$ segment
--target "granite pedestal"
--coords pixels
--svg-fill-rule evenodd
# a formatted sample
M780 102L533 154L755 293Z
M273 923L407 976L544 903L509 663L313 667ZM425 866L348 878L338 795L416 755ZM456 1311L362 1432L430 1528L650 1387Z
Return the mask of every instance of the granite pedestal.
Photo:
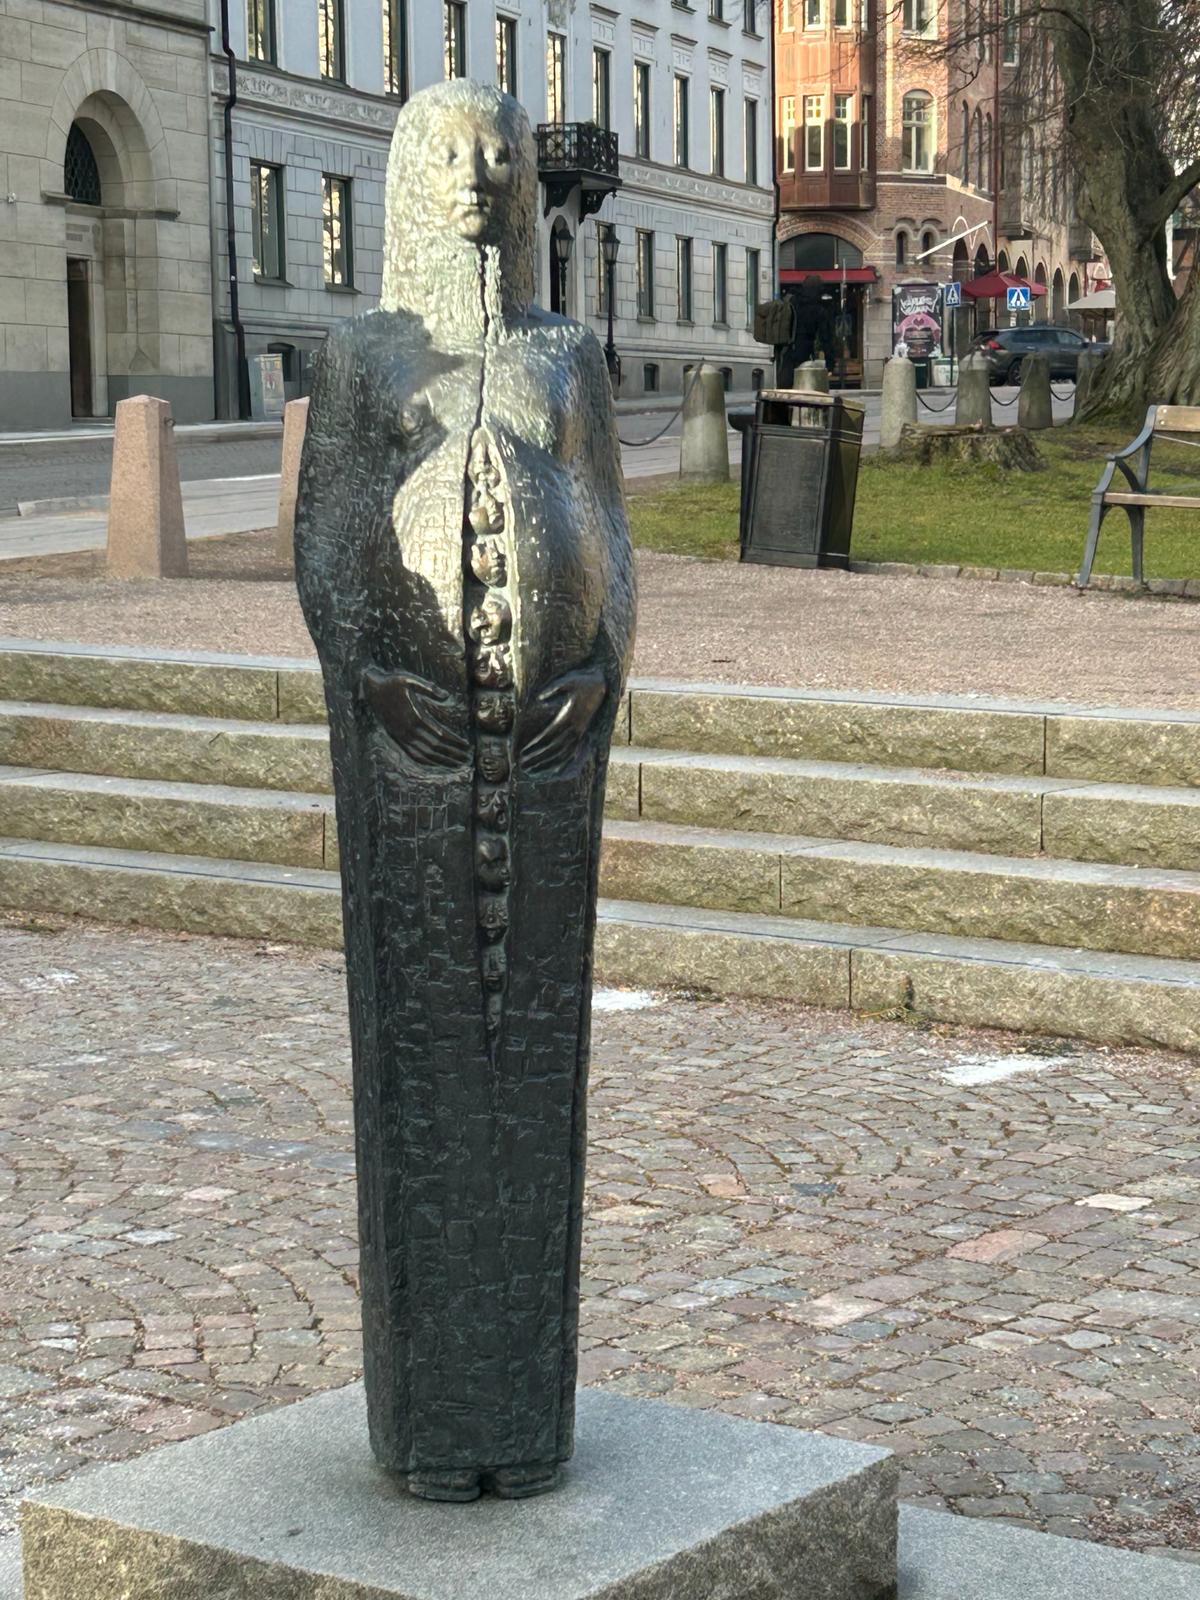
M27 1600L355 1600L891 1600L896 1582L896 1463L884 1450L786 1428L591 1390L579 1392L576 1453L556 1491L535 1500L439 1504L413 1500L374 1462L368 1447L363 1392L357 1384L76 1479L69 1485L26 1502L21 1512Z

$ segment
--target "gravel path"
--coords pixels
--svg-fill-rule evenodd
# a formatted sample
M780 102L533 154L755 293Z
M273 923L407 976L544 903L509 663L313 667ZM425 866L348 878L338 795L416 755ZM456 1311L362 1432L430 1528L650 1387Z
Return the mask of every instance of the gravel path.
M1038 1040L908 1026L797 1008L647 996L645 1009L616 1009L612 991L596 996L581 1332L583 1382L880 1443L899 1453L906 1501L1196 1559L1200 1536L1200 1215L1196 1064L1188 1058ZM358 1373L360 1345L346 1003L341 959L331 953L15 920L0 924L0 1022L5 1042L0 1134L0 1534L21 1490L349 1381Z
M1094 703L1193 708L1197 704L1196 663L1200 656L1200 605L1014 584L806 572L642 553L640 624L635 671L650 676L805 687L987 695ZM94 576L95 556L57 557L57 563L9 563L0 578L0 635L258 653L311 654L311 647L292 587L272 564L269 536L248 535L193 546L193 578L186 582L116 583Z

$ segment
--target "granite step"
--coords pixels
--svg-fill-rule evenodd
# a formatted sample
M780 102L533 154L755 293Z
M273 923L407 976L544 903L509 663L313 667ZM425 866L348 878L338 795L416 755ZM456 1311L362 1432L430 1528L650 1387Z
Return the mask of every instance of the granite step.
M970 937L1020 941L1190 960L1200 955L1200 872L977 853L655 823L611 821L606 827L600 879L604 894L617 898L865 925L877 924Z
M1200 871L1200 789L1093 784L1076 779L976 775L765 757L687 754L623 746L613 749L606 814L614 819L1022 857L1053 856L1064 859ZM0 834L114 844L128 843L134 811L154 835L153 848L292 862L295 856L271 854L272 841L285 826L280 816L267 828L248 793L296 793L298 806L309 812L331 789L326 730L320 725L280 724L95 708L9 703L0 707L0 783L20 773L20 788L0 795ZM180 846L174 830L186 822L189 792L162 792L163 784L193 785L197 811L219 826L220 842L207 848L199 819L187 831L194 843ZM114 780L109 785L83 783L84 774ZM235 815L245 818L245 841L239 844ZM75 832L86 812L89 832ZM113 817L111 836L104 833L105 816ZM337 864L328 851L317 860Z
M606 983L645 986L649 973L657 986L780 999L883 1014L1190 1050L1200 1049L1200 963L940 935L789 917L607 899L601 902L596 946L598 978ZM339 875L328 870L133 850L0 839L0 906L30 915L84 916L127 925L337 948L342 938Z
M1200 786L1200 713L1008 701L974 696L909 696L879 692L786 689L634 679L617 729L617 741L670 750L955 770L960 772L1077 778L1092 782ZM325 720L324 701L318 669L310 658L240 656L149 648L76 645L0 639L0 699L254 721L311 724Z

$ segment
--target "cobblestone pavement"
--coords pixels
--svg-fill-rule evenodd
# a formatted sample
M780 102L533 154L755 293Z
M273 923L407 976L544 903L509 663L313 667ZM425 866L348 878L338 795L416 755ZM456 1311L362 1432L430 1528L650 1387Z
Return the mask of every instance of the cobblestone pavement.
M582 1344L584 1381L884 1443L903 1455L903 1494L912 1502L1195 1558L1200 1542L1200 1069L1195 1059L908 1026L791 1008L664 998L642 1010L597 1009ZM351 1380L359 1363L348 1064L340 959L279 948L12 921L0 925L0 1050L0 1475L10 1515L21 1489Z

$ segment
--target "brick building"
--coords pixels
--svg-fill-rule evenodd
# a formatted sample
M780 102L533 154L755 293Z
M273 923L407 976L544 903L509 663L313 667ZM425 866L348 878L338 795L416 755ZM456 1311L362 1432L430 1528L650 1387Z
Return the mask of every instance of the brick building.
M1031 43L1020 27L1014 0L778 0L776 11L776 156L779 181L778 270L785 292L817 273L832 296L848 382L877 383L894 344L893 301L902 285L919 301L915 287L967 280L996 266L1046 288L1032 315L1066 322L1068 304L1095 280L1092 233L1077 224L1069 174L1059 157L1052 130L1023 111L1032 74L1018 70ZM945 319L941 348L962 350L972 329L1010 320L1004 305L988 299ZM994 3L999 33L984 32L976 21Z

